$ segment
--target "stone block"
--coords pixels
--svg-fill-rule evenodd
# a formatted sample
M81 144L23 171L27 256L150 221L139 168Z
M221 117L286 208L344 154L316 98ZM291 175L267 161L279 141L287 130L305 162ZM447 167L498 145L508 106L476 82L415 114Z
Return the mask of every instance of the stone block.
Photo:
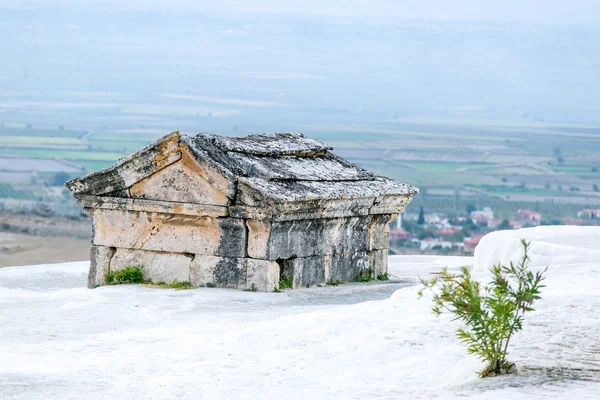
M331 258L330 256L314 256L308 257L294 258L289 260L285 260L285 270L292 270L294 278L294 287L307 287L326 283L326 270Z
M259 291L271 291L278 287L279 279L279 265L274 261L258 260L247 258L230 258L211 256L197 256L191 264L190 277L190 281L193 286L204 286L211 283L217 287L244 289L253 289Z
M88 287L91 288L105 284L104 277L110 270L110 262L116 250L114 247L96 246L92 245L90 253L90 268L88 276Z
M369 250L369 225L370 217L361 217L300 220L292 221L248 222L248 253L251 257L271 260L286 259L351 252L364 251Z
M292 275L294 279L293 287L296 288L312 286L333 281L350 282L362 273L370 270L373 278L380 274L387 272L387 251L382 250L373 252L366 252L344 253L320 256L301 257L282 260L278 260L281 272L286 275Z
M229 218L218 218L203 216L194 216L135 211L96 209L92 211L93 223L93 245L145 250L231 257L244 257L246 253L246 232L244 220Z
M413 194L406 194L402 195L392 195L380 196L376 198L369 212L371 214L398 214L404 211L405 206L409 203L412 199Z
M280 268L277 262L273 261L259 260L247 258L245 259L246 265L246 289L269 292L279 287Z
M377 250L388 249L389 245L389 225L392 220L395 219L396 215L388 214L376 214L371 216L371 221L369 225L369 246L368 250Z
M191 265L190 276L190 281L193 286L203 286L207 284L212 284L217 287L226 288L246 288L246 272L247 264L244 258L237 258L210 256L197 256Z
M270 221L254 220L247 220L246 222L248 239L247 250L248 256L252 258L266 258L270 233Z
M371 266L369 254L368 252L357 252L351 253L336 254L329 257L329 272L328 281L337 281L348 282L354 279L364 270L368 270Z
M387 274L388 270L388 253L387 249L385 250L381 250L373 251L369 253L369 263L370 267L373 272L374 279L380 275Z
M189 255L173 253L117 248L110 262L110 271L117 271L129 266L141 266L144 275L144 279L157 283L161 282L168 283L172 283L175 279L179 282L190 281L190 265L194 259L194 255Z

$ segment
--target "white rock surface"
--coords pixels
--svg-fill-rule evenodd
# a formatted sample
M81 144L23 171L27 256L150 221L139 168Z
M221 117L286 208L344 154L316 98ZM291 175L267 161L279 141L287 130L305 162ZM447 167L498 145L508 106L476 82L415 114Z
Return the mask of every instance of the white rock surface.
M524 331L515 336L510 358L518 363L520 374L494 379L478 380L474 372L482 367L478 360L468 354L453 334L457 324L448 317L434 318L428 300L417 300L416 274L427 276L445 265L454 269L473 262L470 258L412 256L390 257L389 273L399 281L294 290L283 293L253 293L234 290L205 288L183 291L132 286L104 287L91 290L85 288L88 262L0 269L0 399L145 399L509 399L513 400L572 399L597 399L600 391L600 348L597 340L600 329L600 262L550 266L542 301L526 320Z
M476 272L488 270L499 263L506 265L512 260L518 260L523 254L522 238L531 243L529 254L531 267L543 267L551 265L561 265L593 263L600 263L600 227L556 226L540 226L540 227L492 232L482 238L474 253L474 263Z

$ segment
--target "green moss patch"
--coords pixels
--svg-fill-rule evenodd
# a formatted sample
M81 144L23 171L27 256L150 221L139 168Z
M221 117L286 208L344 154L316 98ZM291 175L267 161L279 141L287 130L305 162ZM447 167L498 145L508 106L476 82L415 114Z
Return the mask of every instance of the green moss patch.
M106 274L104 278L106 285L132 284L137 284L144 283L143 271L141 266L128 266L121 270L111 271Z
M293 277L285 275L283 275L280 277L279 284L279 289L286 289L293 288Z
M187 290L195 288L193 287L190 282L186 281L180 281L174 280L173 282L168 284L163 282L153 282L145 284L146 287L170 289L181 290Z
M373 271L373 270L369 268L370 269L362 269L357 276L356 276L351 280L354 282L368 282L374 280Z

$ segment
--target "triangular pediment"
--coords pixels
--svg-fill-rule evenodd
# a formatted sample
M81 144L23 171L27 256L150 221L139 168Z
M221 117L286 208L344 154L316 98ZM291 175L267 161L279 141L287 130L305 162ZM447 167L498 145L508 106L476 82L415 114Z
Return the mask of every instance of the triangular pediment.
M223 191L219 190L212 185L208 180L207 172L192 158L188 152L184 150L180 160L166 167L131 186L128 190L129 197L143 199L187 203L218 205L225 206L229 204L229 200Z

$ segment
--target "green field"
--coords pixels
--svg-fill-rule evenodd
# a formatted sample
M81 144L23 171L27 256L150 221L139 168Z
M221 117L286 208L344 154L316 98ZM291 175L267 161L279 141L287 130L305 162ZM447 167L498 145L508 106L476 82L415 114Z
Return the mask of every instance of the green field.
M40 196L31 191L20 190L15 188L12 184L4 183L0 182L0 198L10 198L20 200L40 200Z
M46 129L38 129L30 128L32 129L22 128L0 127L0 136L9 136L32 137L45 137L68 138L78 138L84 135L87 131L69 130L64 130L58 129L54 130Z
M86 160L107 161L114 161L124 156L124 153L109 152L70 150L59 150L39 148L13 148L11 149L0 149L0 154L11 154L25 156L35 158L58 158L70 161Z
M580 134L574 139L568 135L568 129L556 130L540 125L524 126L493 126L428 124L401 128L349 126L311 126L305 133L332 146L358 165L382 175L412 184L423 189L440 189L440 193L451 193L457 189L474 190L481 196L510 200L511 196L523 195L545 201L549 198L562 198L581 196L581 192L568 190L573 186L590 192L593 184L600 184L600 174L595 166L600 164L600 132ZM16 155L38 159L60 159L81 167L81 174L108 167L121 158L143 147L161 135L147 133L87 132L77 130L8 128L0 128L0 155ZM22 197L27 195L4 186L4 193ZM554 157L558 147L566 159L560 164ZM549 133L545 141L540 139L540 135Z
M437 173L454 172L460 168L464 168L478 165L477 164L467 163L441 162L428 162L406 161L408 162L403 162L403 164L422 172L431 173Z

